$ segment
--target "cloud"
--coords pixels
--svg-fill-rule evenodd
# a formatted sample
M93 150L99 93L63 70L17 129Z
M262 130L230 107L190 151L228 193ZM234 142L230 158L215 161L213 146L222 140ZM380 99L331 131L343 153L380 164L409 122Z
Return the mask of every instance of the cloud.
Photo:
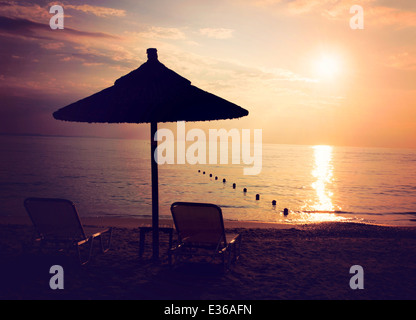
M404 70L416 70L416 55L412 54L411 54L407 51L397 53L389 55L385 61L385 65L392 68Z
M205 36L209 38L220 39L227 39L232 38L234 30L233 29L219 28L203 28L199 30L199 32L200 34Z
M365 17L368 12L367 18L368 17L367 21L370 21L372 25L391 26L396 26L401 28L406 27L416 27L416 12L407 10L403 10L395 8L387 7L383 7L371 7L368 11L364 11Z
M270 69L271 68L267 69L263 69L262 71L267 75L271 75L273 80L279 81L300 82L311 83L315 83L319 82L318 79L311 78L300 75L293 72L289 70L280 68L276 68Z
M92 14L99 17L107 17L109 16L122 17L126 15L126 11L124 10L105 7L86 5L88 4L80 5L72 5L64 4L62 5L64 9L71 9L79 11L86 13Z
M48 50L57 50L62 48L66 45L62 42L49 42L47 43L40 43L40 46L45 49Z
M119 71L113 70L117 68L129 70L137 64L135 57L125 48L119 45L122 41L122 37L100 32L83 31L67 27L63 30L51 30L49 24L37 22L21 18L12 18L0 16L0 39L4 52L0 63L2 71L1 85L11 88L15 91L31 90L42 91L66 92L70 88L75 92L85 92L92 88L86 87L85 83L91 80L96 74L89 74L85 67L89 68L104 65L99 74L112 75L118 75ZM60 74L56 82L49 76L42 77L33 66L34 61L43 65L47 64L47 68L41 68L51 74ZM103 86L100 81L96 81L93 90ZM84 79L81 81L73 80L78 77Z
M52 15L49 12L49 8L43 7L37 4L30 3L24 2L18 3L14 1L5 1L0 3L0 15L5 17L19 19L17 18L24 19L29 19L38 22L42 22L49 21Z
M134 33L129 32L128 34L131 35L133 34L140 37L155 39L162 39L181 40L186 39L185 35L181 30L177 28L167 27L163 27L151 26L146 31Z
M406 27L416 27L416 12L410 8L398 7L399 3L392 2L388 6L378 5L376 0L362 0L357 3L347 0L259 0L257 1L250 1L251 5L265 8L267 10L273 10L279 14L294 15L314 14L320 16L333 20L344 20L348 21L352 16L349 11L353 4L358 4L363 8L365 24L369 25L382 27L387 26L396 26L401 28Z
M240 102L249 105L258 105L260 111L270 107L280 101L289 101L291 105L300 105L299 101L307 100L316 102L320 99L331 105L339 104L339 100L325 98L325 94L316 93L316 89L319 85L319 81L286 68L278 68L262 67L233 60L221 60L208 56L203 56L195 53L171 50L167 61L163 61L167 67L174 66L174 70L183 76L192 81L193 85L197 86L202 89L216 94L236 102ZM307 105L311 106L312 102Z
M112 39L116 39L119 37L105 33L99 32L95 32L81 31L76 29L65 27L65 30L51 30L49 24L45 24L22 18L11 18L3 16L0 16L0 32L14 37L17 36L28 38L41 39L69 38L80 37L97 38Z
M328 1L305 0L304 0L297 0L293 1L288 4L289 12L296 14L300 14L309 12L313 10L319 6L328 5Z
M112 16L117 17L122 17L126 16L126 11L124 10L106 7L87 5L89 4L79 5L73 5L62 2L52 2L43 6L35 3L24 1L18 1L20 2L6 0L0 3L0 15L11 18L15 18L26 19L42 23L49 20L52 15L49 10L52 5L61 5L64 10L65 19L71 18L72 16L66 12L67 9L94 15L101 18L104 18Z
M267 7L278 4L279 3L283 1L281 0L254 0L256 1L249 0L250 3L255 6L262 7Z

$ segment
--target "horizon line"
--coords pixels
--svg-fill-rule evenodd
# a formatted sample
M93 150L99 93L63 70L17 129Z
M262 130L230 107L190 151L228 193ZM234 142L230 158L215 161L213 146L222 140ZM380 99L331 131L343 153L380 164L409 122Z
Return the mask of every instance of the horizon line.
M67 135L51 134L29 133L14 133L0 132L0 136L22 136L45 137L72 138L89 138L98 139L121 140L136 140L148 142L148 139L139 138L117 137L108 137L89 135ZM357 148L380 149L391 149L412 150L416 150L416 147L398 147L376 146L362 146L344 145L324 144L320 143L314 144L289 143L283 143L263 142L263 144L270 145L277 145L300 146L326 146L346 148Z

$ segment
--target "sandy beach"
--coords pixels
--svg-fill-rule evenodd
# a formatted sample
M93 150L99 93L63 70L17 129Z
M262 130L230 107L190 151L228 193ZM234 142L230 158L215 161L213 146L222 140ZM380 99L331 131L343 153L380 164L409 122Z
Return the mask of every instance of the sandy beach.
M416 299L416 228L391 227L346 223L325 223L305 225L280 225L256 223L226 222L227 231L240 232L243 238L241 258L225 273L219 263L184 262L176 264L171 269L167 261L168 237L161 233L161 258L159 263L152 262L150 246L151 242L148 235L144 256L139 258L139 235L138 224L149 222L130 219L83 219L84 225L114 226L111 250L105 254L100 253L97 244L92 261L84 266L77 265L74 252L57 252L48 250L41 252L35 247L30 246L33 229L26 219L3 219L0 224L1 288L0 299L114 299L165 300L261 300L308 299ZM65 271L64 290L52 290L49 286L49 268L53 265L61 265ZM350 289L350 279L355 275L348 272L353 264L362 266L364 273L364 289Z

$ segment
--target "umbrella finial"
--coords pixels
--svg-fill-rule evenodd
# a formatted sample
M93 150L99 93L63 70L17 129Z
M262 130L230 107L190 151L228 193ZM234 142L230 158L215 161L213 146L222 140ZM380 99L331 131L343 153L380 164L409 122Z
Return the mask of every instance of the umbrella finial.
M153 61L158 60L157 49L155 48L151 48L147 49L148 62L149 61Z

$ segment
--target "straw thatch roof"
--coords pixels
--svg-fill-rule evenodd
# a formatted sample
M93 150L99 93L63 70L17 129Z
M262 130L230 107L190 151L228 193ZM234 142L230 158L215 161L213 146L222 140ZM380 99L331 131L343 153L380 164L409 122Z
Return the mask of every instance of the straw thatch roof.
M93 123L97 122L110 123L138 123L213 120L237 118L248 115L248 111L226 100L193 86L191 82L166 67L158 61L156 49L148 49L148 61L135 70L115 81L114 85L101 91L58 110L53 114L54 118L61 120Z

